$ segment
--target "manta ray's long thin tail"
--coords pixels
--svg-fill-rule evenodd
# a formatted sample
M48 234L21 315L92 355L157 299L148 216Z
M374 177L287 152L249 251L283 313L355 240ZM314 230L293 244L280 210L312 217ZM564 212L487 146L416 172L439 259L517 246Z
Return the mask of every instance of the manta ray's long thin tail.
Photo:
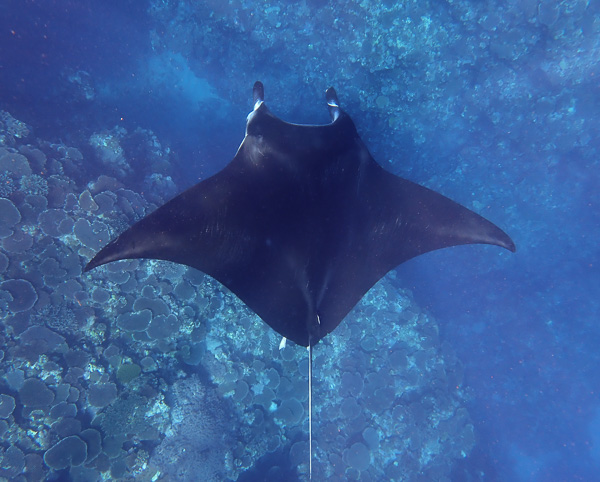
M308 351L309 349L309 373L308 380L309 390L308 394L309 416L309 478L312 479L312 343L309 342Z

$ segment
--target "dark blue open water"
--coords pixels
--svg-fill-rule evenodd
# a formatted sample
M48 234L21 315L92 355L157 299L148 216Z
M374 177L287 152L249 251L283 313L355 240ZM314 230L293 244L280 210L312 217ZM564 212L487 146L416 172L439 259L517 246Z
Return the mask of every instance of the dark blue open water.
M595 0L340 2L329 0L259 3L242 0L175 1L5 0L0 6L0 476L12 480L212 480L305 480L307 472L306 352L296 346L278 352L279 337L215 281L180 266L153 262L121 262L82 276L82 267L108 240L175 194L225 167L242 141L254 80L263 80L270 109L285 120L303 123L328 123L324 91L332 84L374 157L388 170L443 193L498 224L512 236L519 250L514 255L493 247L469 246L433 252L404 264L371 291L332 335L315 348L313 477L319 480L490 480L542 481L597 480L600 475L600 276L598 240L600 236L600 126L600 3Z

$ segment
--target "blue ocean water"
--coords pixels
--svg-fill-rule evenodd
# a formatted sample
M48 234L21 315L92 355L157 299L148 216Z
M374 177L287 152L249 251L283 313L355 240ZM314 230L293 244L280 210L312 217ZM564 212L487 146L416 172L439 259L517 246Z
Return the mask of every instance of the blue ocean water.
M111 238L177 193L226 166L242 140L255 79L264 81L269 108L283 119L303 123L329 122L323 91L332 84L374 157L388 170L440 192L487 217L511 234L519 250L513 255L493 247L465 246L430 253L400 266L372 290L332 335L314 348L314 477L318 480L596 480L600 471L600 403L598 399L599 199L598 132L600 27L599 2L582 0L350 2L308 0L259 4L242 0L172 1L6 1L0 5L0 474L10 480L303 480L307 478L307 353L294 345L279 352L279 337L214 280L180 266L156 262L120 262L84 276L82 266Z

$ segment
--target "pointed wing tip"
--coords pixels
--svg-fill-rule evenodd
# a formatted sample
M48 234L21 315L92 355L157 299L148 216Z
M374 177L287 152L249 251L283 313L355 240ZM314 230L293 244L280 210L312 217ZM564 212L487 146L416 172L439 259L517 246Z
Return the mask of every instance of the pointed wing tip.
M96 257L93 258L87 263L83 269L83 273L84 273L88 272L97 267L100 266L101 263L99 263L96 261Z
M516 252L516 246L513 240L503 231L497 228L501 233L497 237L492 244L502 247L512 252L512 253Z
M98 252L93 257L85 266L83 270L84 273L88 272L98 267L109 263L117 260L126 259L118 249L113 249L117 245L116 241L120 238L118 238L107 245Z

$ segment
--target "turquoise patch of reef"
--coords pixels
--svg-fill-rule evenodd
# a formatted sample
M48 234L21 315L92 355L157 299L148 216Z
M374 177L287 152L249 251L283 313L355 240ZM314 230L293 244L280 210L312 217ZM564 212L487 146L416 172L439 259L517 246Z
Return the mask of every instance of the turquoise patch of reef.
M289 463L305 475L308 469L307 416L307 350L290 344L280 352L279 337L221 285L201 273L179 265L154 261L119 261L82 276L82 267L103 244L177 190L168 175L148 175L148 181L163 188L153 190L151 199L124 186L130 168L127 151L120 146L135 140L152 145L157 159L168 159L169 154L150 132L116 130L91 136L87 146L75 147L49 143L32 135L30 128L6 112L0 112L0 318L0 477L13 480L50 480L68 476L73 480L235 480L264 456L278 451L289 453ZM317 478L361 480L401 479L424 474L432 481L449 477L454 463L467 455L474 445L474 435L461 386L462 368L451 349L439 341L437 322L418 308L408 292L398 288L392 275L377 283L334 333L315 348L313 381L314 451L313 470ZM112 176L100 175L92 182L81 182L74 173L88 163L101 163Z

